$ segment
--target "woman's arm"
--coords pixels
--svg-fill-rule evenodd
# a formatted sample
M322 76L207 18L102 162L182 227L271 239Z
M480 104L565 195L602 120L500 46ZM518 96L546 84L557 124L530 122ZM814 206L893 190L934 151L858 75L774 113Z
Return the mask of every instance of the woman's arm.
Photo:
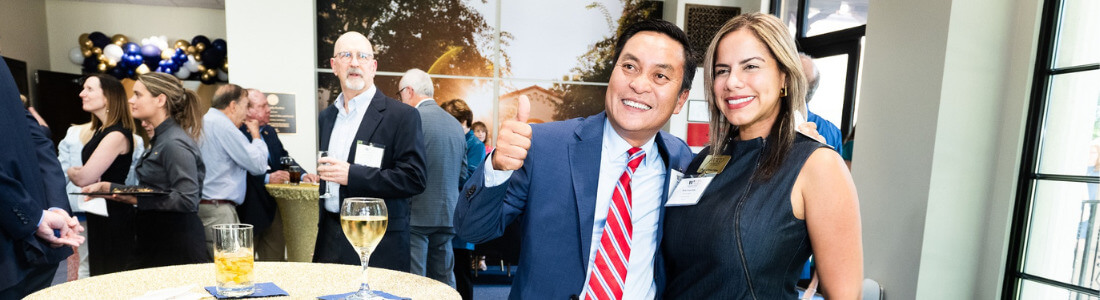
M829 299L859 299L863 277L863 257L861 233L861 225L858 199L854 183L843 161L835 151L827 148L818 148L810 157L803 167L795 184L795 190L792 194L797 217L800 204L807 226L821 284L822 293ZM801 198L800 203L793 198Z
M68 177L75 185L83 187L92 183L98 182L103 173L107 170L117 157L119 155L129 152L131 147L127 141L125 135L120 132L116 131L108 134L103 139L83 167L72 167L67 170Z

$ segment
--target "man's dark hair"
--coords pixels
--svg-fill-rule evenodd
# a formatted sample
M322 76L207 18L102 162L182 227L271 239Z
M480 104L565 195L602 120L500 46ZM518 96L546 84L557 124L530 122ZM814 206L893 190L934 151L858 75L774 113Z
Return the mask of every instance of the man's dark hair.
M678 42L682 46L684 59L682 84L681 91L689 90L696 70L696 56L694 52L690 47L688 38L685 32L675 25L668 21L657 19L648 19L637 22L625 29L615 44L614 62L617 63L623 48L628 40L636 34L643 31L651 31L663 34Z
M235 84L228 84L217 89L210 105L216 109L221 110L241 99L246 95L247 91L241 87Z

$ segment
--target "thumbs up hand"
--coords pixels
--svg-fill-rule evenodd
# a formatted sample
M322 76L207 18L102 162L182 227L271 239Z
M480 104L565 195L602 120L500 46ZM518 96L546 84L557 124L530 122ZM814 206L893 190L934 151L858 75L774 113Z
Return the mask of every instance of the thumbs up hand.
M531 136L532 130L530 125L526 123L528 117L530 112L530 100L524 95L518 96L517 114L515 120L510 120L504 121L498 133L497 142L497 146L492 155L492 163L494 169L503 171L510 170L516 170L523 166L523 163L531 144Z

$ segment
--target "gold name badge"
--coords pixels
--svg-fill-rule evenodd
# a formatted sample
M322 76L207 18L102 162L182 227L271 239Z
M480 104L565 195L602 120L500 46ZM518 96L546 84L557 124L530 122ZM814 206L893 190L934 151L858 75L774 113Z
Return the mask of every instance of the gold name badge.
M731 157L727 155L708 155L701 164L697 171L698 174L717 174L722 172L726 166L729 161Z

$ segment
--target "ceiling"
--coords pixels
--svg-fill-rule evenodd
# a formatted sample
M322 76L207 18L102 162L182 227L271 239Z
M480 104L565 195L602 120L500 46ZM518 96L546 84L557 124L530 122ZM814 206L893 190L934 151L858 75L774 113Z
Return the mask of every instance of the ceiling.
M219 9L224 10L224 4L225 0L71 0L69 1L90 2L121 3L128 4L158 6L181 7L189 7L215 9Z

